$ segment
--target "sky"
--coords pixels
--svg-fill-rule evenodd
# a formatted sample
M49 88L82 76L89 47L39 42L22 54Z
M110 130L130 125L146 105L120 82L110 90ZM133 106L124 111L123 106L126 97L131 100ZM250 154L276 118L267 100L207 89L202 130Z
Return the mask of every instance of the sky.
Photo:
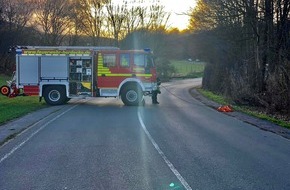
M165 6L165 10L169 12L171 12L171 17L169 21L169 26L172 27L176 27L182 30L186 28L189 22L189 17L186 15L183 14L187 12L196 5L196 1L194 0L160 0L161 3Z
M175 27L179 29L180 30L186 29L189 22L189 18L188 16L183 13L185 13L189 11L191 7L193 8L196 4L196 0L127 0L127 2L131 3L140 1L144 3L142 4L148 4L153 3L157 1L161 2L159 3L165 6L165 11L170 12L171 14L168 24L169 24L169 27ZM123 2L123 0L114 0L112 1L119 2Z

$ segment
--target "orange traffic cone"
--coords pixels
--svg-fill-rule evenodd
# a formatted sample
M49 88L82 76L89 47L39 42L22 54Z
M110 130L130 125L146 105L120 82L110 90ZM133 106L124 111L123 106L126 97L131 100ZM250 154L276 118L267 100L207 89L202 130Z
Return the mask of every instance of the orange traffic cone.
M221 112L233 112L233 108L232 110L231 106L227 105L223 106L218 107L218 109L217 110Z

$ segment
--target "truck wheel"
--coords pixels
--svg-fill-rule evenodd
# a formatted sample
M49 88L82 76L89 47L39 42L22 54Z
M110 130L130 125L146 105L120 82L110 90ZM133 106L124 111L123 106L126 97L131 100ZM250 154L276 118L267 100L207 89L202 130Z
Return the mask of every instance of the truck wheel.
M45 88L44 93L44 98L47 104L52 105L60 105L65 103L67 99L65 91L65 88L64 88L60 86L49 86Z
M4 85L0 87L0 91L2 95L7 96L10 94L10 90L9 86L5 85Z
M142 90L139 86L133 85L128 85L130 86L125 86L121 93L121 98L123 102L126 106L137 106L142 104L143 99L143 95Z

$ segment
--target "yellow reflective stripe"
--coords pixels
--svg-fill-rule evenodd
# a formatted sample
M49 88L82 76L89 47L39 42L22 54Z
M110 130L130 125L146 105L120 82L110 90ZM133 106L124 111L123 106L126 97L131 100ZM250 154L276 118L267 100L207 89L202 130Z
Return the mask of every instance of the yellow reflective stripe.
M28 55L33 55L37 54L38 55L74 55L78 54L83 55L90 55L91 52L87 50L23 50L23 54Z
M91 89L91 82L82 82L82 85L87 88L90 89Z
M136 76L147 77L152 77L152 74L136 74Z
M100 72L98 73L103 72L111 72L109 69L101 68L97 70Z
M103 62L103 57L101 53L99 53L98 56L98 69L97 67L98 76L101 76L105 74L106 76L110 76L108 75L112 73L111 72L109 68L108 67L104 67Z
M106 76L119 77L123 77L121 76L128 77L132 76L132 74L118 74L104 73L98 73L98 76L102 76L102 74L105 74Z
M145 71L145 69L143 68L133 68L133 71Z
M119 77L132 77L134 74L126 74L122 73L122 74L109 73L101 72L103 73L98 73L98 76L102 76L104 73L106 76ZM135 74L137 77L152 77L152 74Z

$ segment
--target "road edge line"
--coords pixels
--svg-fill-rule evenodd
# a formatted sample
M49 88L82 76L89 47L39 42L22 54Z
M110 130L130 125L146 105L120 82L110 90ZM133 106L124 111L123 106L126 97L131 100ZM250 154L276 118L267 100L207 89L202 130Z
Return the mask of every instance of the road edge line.
M26 143L33 137L47 126L51 123L53 122L65 114L73 109L79 105L76 105L63 112L62 113L51 120L47 122L42 126L34 132L31 135L18 145L13 147L13 149L8 153L3 156L0 160L0 164L8 158L16 151L20 148ZM41 120L39 121L32 125L34 125L36 125L40 123L41 121ZM34 127L32 126L29 128ZM22 134L24 132L23 130Z

